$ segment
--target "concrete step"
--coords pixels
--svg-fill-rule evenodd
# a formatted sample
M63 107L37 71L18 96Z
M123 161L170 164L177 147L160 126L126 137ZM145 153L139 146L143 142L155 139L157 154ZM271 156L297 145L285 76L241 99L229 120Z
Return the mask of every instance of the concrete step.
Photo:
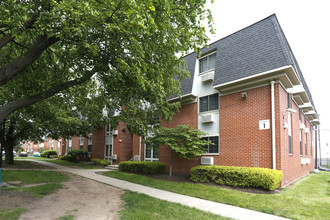
M116 171L118 171L119 167L119 165L110 165L103 168Z

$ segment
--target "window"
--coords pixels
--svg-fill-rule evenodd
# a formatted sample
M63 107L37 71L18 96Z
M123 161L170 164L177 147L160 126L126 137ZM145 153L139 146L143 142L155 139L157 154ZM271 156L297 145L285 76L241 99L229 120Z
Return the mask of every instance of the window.
M81 141L79 141L80 145L80 149L82 150L83 149L84 141L84 137L82 136L81 135L79 140Z
M68 151L71 151L72 149L72 140L73 139L69 138L68 143Z
M215 63L216 53L214 53L212 54L207 56L202 58L202 59L199 60L199 73L202 73L215 68Z
M307 132L305 135L305 156L307 156Z
M201 97L199 98L199 102L200 112L211 111L211 110L215 110L219 108L219 97L218 93L212 95Z
M204 147L206 151L206 153L211 154L218 154L219 152L219 137L217 136L211 136L209 137L204 137L201 139L208 141L212 141L210 142L214 144L215 145L210 144L205 146Z
M303 154L302 150L303 152L302 139L302 131L299 132L300 136L300 156L304 155Z
M146 148L146 152L145 161L149 161L153 162L155 161L159 161L159 146L155 146L149 145L147 143Z
M92 133L89 133L88 136L88 152L91 153L92 151Z
M109 124L107 125L106 126L106 135L110 135L111 129L111 125Z

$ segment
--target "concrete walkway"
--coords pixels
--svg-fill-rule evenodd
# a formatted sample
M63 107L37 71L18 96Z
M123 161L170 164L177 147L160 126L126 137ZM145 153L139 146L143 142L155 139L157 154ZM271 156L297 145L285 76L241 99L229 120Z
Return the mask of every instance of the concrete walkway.
M127 190L145 194L155 198L175 203L177 203L204 211L223 216L235 219L250 220L259 220L275 220L286 219L281 217L280 217L259 212L251 210L233 206L210 201L193 197L183 195L153 188L108 177L101 175L95 173L97 172L108 171L110 170L104 169L89 170L87 169L76 169L63 166L55 164L37 160L32 161L56 168L58 172L59 171L68 172L94 180L103 183Z

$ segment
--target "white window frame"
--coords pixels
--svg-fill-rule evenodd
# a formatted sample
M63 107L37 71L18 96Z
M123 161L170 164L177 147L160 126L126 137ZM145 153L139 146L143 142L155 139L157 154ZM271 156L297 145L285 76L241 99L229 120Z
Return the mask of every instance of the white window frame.
M208 137L206 138L213 137L218 137L218 153L206 153L203 155L220 155L220 136L218 135L209 135L202 137L204 138Z
M212 94L203 95L198 97L198 111L200 114L209 113L215 111L219 111L220 105L220 99L219 101L220 96L219 93L210 93ZM201 106L200 98L208 97L217 94L218 98L218 107L217 109L209 110L209 98L208 99L208 110L206 111L202 111L201 113L200 108L201 108L200 104Z
M151 149L151 158L147 158L146 156L147 146L145 143L144 147L145 145L144 157L144 161L157 162L159 162L159 152L158 154L158 158L153 158L153 153L154 149ZM158 147L158 152L159 150L159 145Z
M200 61L205 58L209 59L208 58L208 57L216 53L218 51L213 51L215 52L212 52L203 56L198 59L198 71L199 75L202 75L208 72L216 70L215 69L215 67L202 72L200 72ZM216 65L216 61L215 59L215 63ZM209 61L206 62L209 63ZM216 57L215 58L216 60Z

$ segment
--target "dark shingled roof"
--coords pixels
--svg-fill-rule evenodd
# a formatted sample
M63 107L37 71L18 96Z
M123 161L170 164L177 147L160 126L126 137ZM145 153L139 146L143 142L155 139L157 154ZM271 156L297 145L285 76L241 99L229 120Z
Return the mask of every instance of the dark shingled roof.
M209 45L209 48L202 48L202 54L206 54L210 51L217 50L216 59L214 80L213 85L215 86L268 71L285 66L292 65L298 75L298 77L302 83L313 106L314 104L309 90L299 67L283 32L275 15L275 14L230 35L215 42ZM191 75L191 79L185 79L181 84L181 95L183 96L191 93L194 76L197 55L195 52L183 57L187 64L187 69Z

